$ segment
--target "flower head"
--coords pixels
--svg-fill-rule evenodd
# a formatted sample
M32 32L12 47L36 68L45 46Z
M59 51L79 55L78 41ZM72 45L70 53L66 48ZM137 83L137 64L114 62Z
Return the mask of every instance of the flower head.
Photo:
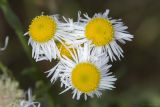
M55 58L60 57L60 54L56 43L57 41L61 42L66 39L65 38L68 32L70 31L68 27L66 27L70 24L66 23L61 23L63 22L59 21L57 15L50 16L44 15L40 15L42 16L38 16L33 19L29 27L29 31L23 35L29 35L29 39L28 43L31 44L32 48L32 57L37 61L44 60L48 60L57 59Z
M105 10L107 11L102 14L100 13L96 14L91 18L86 14L84 14L84 18L82 18L80 13L79 11L78 17L78 21L73 24L74 32L73 32L69 34L76 37L71 39L66 42L68 43L74 46L74 45L81 44L88 42L94 47L91 48L94 48L98 51L96 52L102 53L104 52L108 54L111 61L116 60L121 58L122 56L123 58L123 51L119 45L118 45L117 41L125 45L126 41L131 41L133 37L134 36L130 34L126 31L127 27L128 26L124 26L123 21L122 23L120 19L118 20L113 19L109 17L108 18L109 10Z
M86 101L87 97L88 96L93 97L95 94L98 98L99 97L103 94L102 93L101 91L107 89L111 90L111 89L115 87L113 85L116 80L117 79L113 76L109 76L112 74L108 72L111 65L109 65L107 64L109 59L108 58L106 54L97 54L96 50L94 49L91 50L90 45L88 44L84 44L84 46L78 46L76 52L75 50L73 55L72 53L72 59L67 58L69 57L63 56L58 64L52 71L54 71L53 77L57 79L58 78L60 78L61 84L61 86L65 86L66 89L61 93L63 93L70 89L73 90L73 98L74 100L75 96L78 101L83 93L85 99Z

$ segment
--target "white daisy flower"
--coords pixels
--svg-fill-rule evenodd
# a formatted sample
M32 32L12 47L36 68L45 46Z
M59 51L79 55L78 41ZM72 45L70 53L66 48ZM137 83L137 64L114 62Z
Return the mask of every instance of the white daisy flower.
M27 99L25 100L20 101L19 107L40 107L40 103L38 102L34 102L32 98L32 93L30 89L29 88L27 95Z
M1 46L0 51L3 51L7 48L8 44L9 38L8 35L5 39L5 43L4 47L2 47Z
M81 17L81 13L79 11L78 16L78 21L74 23L74 24L70 26L73 27L74 30L71 34L70 32L70 36L75 36L75 38L71 38L73 39L66 42L74 46L77 44L82 44L86 42L88 42L92 44L93 48L94 48L99 52L101 53L104 52L108 54L111 61L116 60L121 58L122 56L123 58L123 51L119 45L118 45L117 41L125 45L126 41L132 41L133 35L130 34L126 31L128 27L123 24L123 22L121 22L121 19L116 20L109 17L108 18L109 10L106 10L102 15L101 13L95 14L91 19L87 14L83 14L84 16L84 18Z
M45 60L52 60L52 58L55 59L60 56L60 54L56 44L56 41L62 42L68 38L65 38L65 37L70 30L70 27L67 27L73 22L70 22L71 20L67 23L63 23L59 21L57 15L50 16L43 15L39 16L38 16L33 19L29 27L29 31L23 35L29 35L29 39L28 44L31 44L32 48L32 56L36 61Z
M60 77L61 85L61 86L65 86L66 89L62 92L60 93L63 93L71 89L72 91L73 89L73 99L76 97L77 100L79 100L81 95L83 94L86 101L87 97L88 96L93 97L95 94L98 98L99 97L102 95L102 90L108 89L109 90L110 90L115 87L113 85L116 80L117 79L113 76L110 75L113 74L108 72L111 65L109 65L107 64L109 60L106 54L97 54L96 50L94 49L91 50L90 46L88 43L83 46L84 47L78 46L76 51L74 51L74 54L71 54L73 58L74 59L70 59L64 55L61 59L57 67L53 68L55 73L54 73L53 77L57 78Z

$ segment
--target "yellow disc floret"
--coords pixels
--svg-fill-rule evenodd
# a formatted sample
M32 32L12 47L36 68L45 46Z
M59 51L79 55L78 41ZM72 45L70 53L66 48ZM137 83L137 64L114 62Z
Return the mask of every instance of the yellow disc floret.
M47 42L52 39L56 31L56 27L57 27L56 23L53 18L52 18L49 16L45 16L41 15L43 16L38 16L32 20L32 22L30 26L29 27L29 34L34 41L38 42L43 43Z
M98 68L93 64L89 63L80 63L76 65L72 72L71 79L73 86L78 90L84 93L89 93L94 91L98 88L100 80L100 72Z
M66 56L71 59L72 59L72 57L70 53L70 52L72 52L73 54L73 48L72 50L71 48L69 53L69 50L65 48L67 47L64 46L60 43L57 44L59 51L60 49L60 53L61 57L62 55Z
M91 20L90 20L86 26L85 31L85 35L87 38L88 39L92 41L92 43L96 45L97 46L103 46L107 44L113 39L114 31L112 24L110 21L104 18L95 18Z

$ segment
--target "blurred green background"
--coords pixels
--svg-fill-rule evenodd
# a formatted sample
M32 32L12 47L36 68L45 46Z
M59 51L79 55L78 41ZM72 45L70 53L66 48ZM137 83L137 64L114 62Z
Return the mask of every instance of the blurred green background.
M160 0L0 0L0 46L2 46L6 35L9 35L10 38L8 48L4 51L0 53L0 63L2 63L11 70L14 76L20 83L21 89L27 90L29 86L32 88L37 100L41 102L42 107L160 107ZM45 14L59 14L69 18L74 18L76 21L78 9L84 13L87 12L91 16L97 12L103 12L107 9L110 9L110 16L114 18L122 18L123 22L129 27L128 31L135 36L132 42L129 42L121 47L124 49L124 58L120 61L114 62L111 71L116 75L118 79L116 83L116 88L112 91L104 91L102 97L99 99L95 97L86 101L82 99L78 101L72 99L71 91L61 95L58 95L63 89L60 88L59 82L57 82L53 85L52 85L44 72L48 70L53 67L55 62L51 63L46 61L42 61L37 63L31 58L31 47L27 45L27 37L23 37L23 33L24 33L28 30L28 26L34 17L41 14L42 11Z

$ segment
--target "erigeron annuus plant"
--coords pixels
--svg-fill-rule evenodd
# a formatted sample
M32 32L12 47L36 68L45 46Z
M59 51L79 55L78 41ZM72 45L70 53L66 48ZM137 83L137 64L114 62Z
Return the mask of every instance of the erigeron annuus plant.
M84 44L82 48L82 46L78 46L76 52L75 50L71 60L68 57L64 56L61 58L61 62L55 70L58 72L61 83L61 86L64 86L66 89L62 92L60 93L63 93L69 90L72 90L73 92L73 100L75 97L78 101L79 100L81 95L84 95L85 101L87 98L87 96L93 97L95 94L98 98L99 97L102 95L102 91L107 89L110 90L113 88L114 88L114 83L116 80L116 78L111 74L113 73L109 72L109 68L112 66L108 64L109 59L107 55L103 53L103 54L100 55L96 53L96 50L91 50L90 45L88 44Z
M119 59L120 60L123 56L123 52L122 48L118 45L118 41L119 42L125 45L126 41L132 41L133 35L132 35L128 33L130 32L126 31L128 27L124 25L124 23L120 20L122 19L114 19L108 16L109 12L109 10L107 10L103 13L96 13L93 17L89 17L87 14L83 14L84 17L81 16L81 12L78 13L78 21L71 25L74 29L72 33L70 33L71 36L75 36L75 38L73 38L66 43L71 44L73 46L74 46L78 44L82 44L87 42L91 43L93 49L94 47L97 51L97 52L101 53L105 52L109 57L111 61Z
M52 15L50 16L41 14L43 15L39 16L38 16L34 18L29 26L29 28L28 32L23 35L29 35L28 45L29 43L32 47L32 57L37 61L45 60L49 60L56 59L58 57L60 57L60 53L56 43L57 41L62 43L66 39L67 32L70 32L70 28L68 27L71 22L69 23L63 23L60 21L59 20L58 15Z
M112 66L107 62L111 61L115 61L118 59L120 60L123 56L123 51L121 47L120 47L118 43L124 44L128 41L132 41L133 35L126 31L128 27L124 25L121 19L116 20L108 16L110 10L107 10L103 13L96 13L93 17L89 17L87 14L83 14L84 17L82 17L80 11L78 14L78 20L75 22L71 19L68 20L64 17L65 22L59 20L59 19L56 15L50 16L44 15L38 16L34 18L29 27L29 31L24 35L29 35L29 43L32 47L32 54L33 58L37 61L46 60L58 59L59 63L45 73L48 73L47 77L51 77L51 82L54 83L59 78L61 82L61 87L65 86L65 90L61 93L63 93L69 90L73 90L73 99L79 100L82 94L86 100L88 96L93 97L95 94L98 98L102 95L102 91L107 89L110 90L114 88L114 84L116 79L108 69Z

